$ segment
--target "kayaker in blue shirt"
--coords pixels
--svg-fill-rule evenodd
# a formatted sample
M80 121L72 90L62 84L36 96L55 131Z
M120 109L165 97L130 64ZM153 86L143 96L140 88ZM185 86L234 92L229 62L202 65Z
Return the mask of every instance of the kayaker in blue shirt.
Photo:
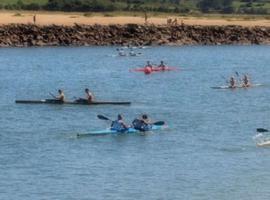
M126 131L129 127L124 121L122 115L118 114L118 116L117 120L113 121L111 125L111 129L114 130L121 132L122 132Z
M132 124L134 129L136 129L142 131L147 131L151 128L152 124L151 126L151 121L146 114L143 114L141 118L139 119L137 118L133 120Z

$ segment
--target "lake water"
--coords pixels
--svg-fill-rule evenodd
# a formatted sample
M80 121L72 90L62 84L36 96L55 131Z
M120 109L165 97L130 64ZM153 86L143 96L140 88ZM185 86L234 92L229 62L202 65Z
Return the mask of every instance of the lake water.
M56 48L14 48L0 49L0 200L15 199L120 199L170 200L177 199L199 200L217 199L221 200L234 199L252 199L268 200L270 196L269 186L270 182L270 148L257 148L253 139L258 127L269 128L270 101L270 46L191 46L187 47L156 47L139 50L144 54L138 57L118 57L113 55L117 52L114 47ZM110 123L98 119L96 114L102 114L114 119L118 113L122 113L128 123L141 113L147 113L154 121L165 120L169 126L167 130L152 132L146 134L122 135L76 138L76 134L105 129ZM84 87L89 87L98 100L132 101L132 106L34 105L14 104L15 99L39 99L50 98L49 92L56 93L60 87L64 90L67 98L73 101L75 97L84 96ZM264 87L230 90L214 90L209 87L226 84L224 78L235 74L236 70L239 74L250 73L253 82L265 84ZM170 66L180 67L180 71L157 73L148 75L128 71L132 68L143 66L147 60L157 63L162 59Z

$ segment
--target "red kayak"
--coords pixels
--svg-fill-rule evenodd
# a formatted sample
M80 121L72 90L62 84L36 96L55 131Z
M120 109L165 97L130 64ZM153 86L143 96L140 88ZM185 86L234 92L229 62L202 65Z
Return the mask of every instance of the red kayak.
M140 72L144 72L145 74L149 74L153 72L157 72L168 71L174 71L179 69L175 67L170 67L166 66L165 69L161 67L157 67L149 68L151 67L137 68L133 69L130 71Z

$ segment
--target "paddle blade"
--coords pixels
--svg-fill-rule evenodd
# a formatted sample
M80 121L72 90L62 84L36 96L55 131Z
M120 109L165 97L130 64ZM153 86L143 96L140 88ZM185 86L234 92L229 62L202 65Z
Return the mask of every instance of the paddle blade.
M102 115L97 115L98 118L102 120L111 120L106 117Z
M57 97L50 92L49 93L52 97L56 99Z
M269 132L269 130L262 128L257 128L257 132L261 132L259 133L264 132Z
M163 121L158 121L152 124L154 125L161 126L165 124L165 122Z

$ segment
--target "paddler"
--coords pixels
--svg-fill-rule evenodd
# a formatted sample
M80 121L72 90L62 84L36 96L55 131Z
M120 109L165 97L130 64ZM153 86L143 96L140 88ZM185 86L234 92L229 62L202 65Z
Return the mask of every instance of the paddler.
M229 85L230 83L229 87L232 88L236 88L236 81L234 77L232 75L229 80Z
M249 78L247 74L245 74L242 80L243 80L243 82L242 86L245 87L249 87L250 86L250 82Z
M65 98L64 92L60 89L58 91L58 97L57 95L55 99L59 101L64 102Z
M147 115L145 114L143 114L139 119L137 118L133 120L132 124L134 129L136 129L142 131L148 131L151 127L151 121Z
M146 63L145 68L150 68L152 71L153 66L151 65L150 61L147 61L147 65Z
M158 66L161 70L165 71L163 70L166 70L166 67L163 61L161 61L159 66Z
M151 61L147 61L147 63L145 67L144 68L144 73L147 74L151 74L152 70L153 72L153 67L150 62Z
M80 98L76 100L76 102L91 103L93 101L94 97L93 95L87 87L85 90L86 98L84 99L85 98Z
M115 130L119 132L123 132L127 130L129 127L124 121L122 115L120 114L118 114L117 120L113 121L112 120L111 129L114 130Z
M94 100L94 96L93 95L88 88L85 89L86 97L87 101L90 103Z
M126 54L122 48L118 49L117 49L119 57L120 56L126 56Z
M137 55L132 49L129 53L130 56L137 56Z

